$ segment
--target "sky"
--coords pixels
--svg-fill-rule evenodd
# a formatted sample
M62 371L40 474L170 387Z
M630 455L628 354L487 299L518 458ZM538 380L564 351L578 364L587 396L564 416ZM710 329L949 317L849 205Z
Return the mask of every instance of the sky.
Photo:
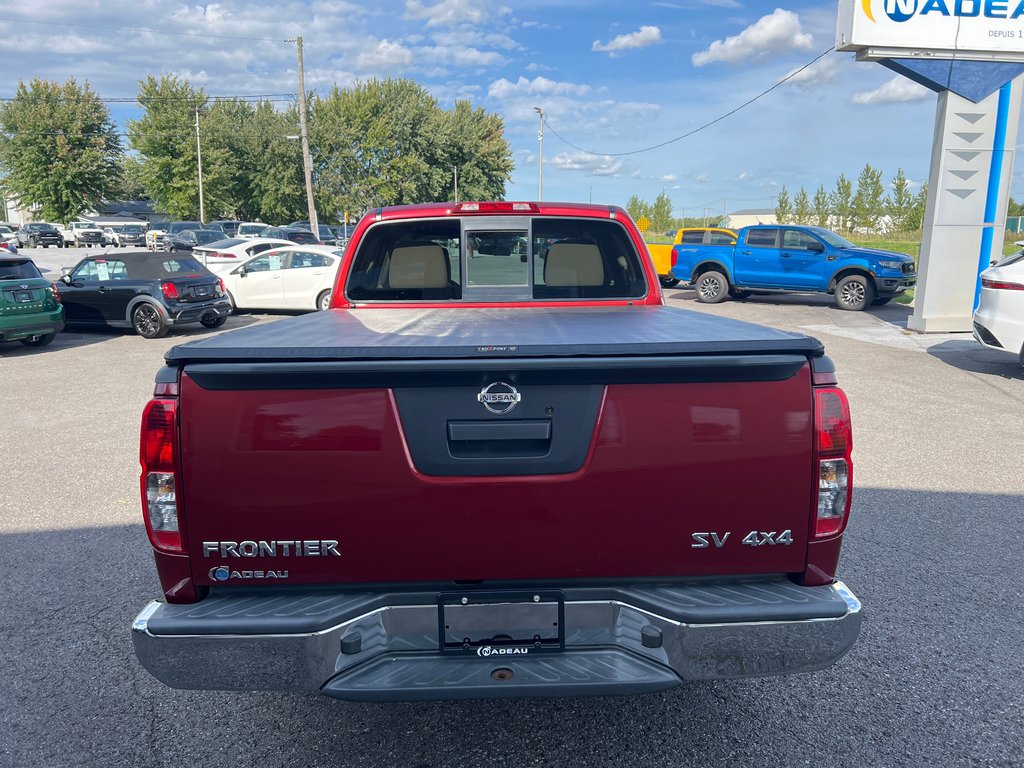
M536 200L538 187L538 106L544 110L543 199L624 205L633 194L649 201L665 190L678 217L771 206L779 189L831 187L840 172L855 179L866 162L881 169L889 180L900 166L916 184L927 179L937 96L874 63L855 63L852 54L831 53L758 101L699 133L651 151L635 152L671 140L725 114L814 59L835 42L836 3L760 2L753 0L516 0L377 0L223 0L204 4L163 0L4 0L0 13L6 48L0 64L0 96L13 96L18 80L78 78L104 98L135 97L139 80L150 74L173 73L218 96L297 93L295 35L304 38L306 88L321 92L377 77L413 77L447 107L461 97L502 116L516 165L506 198ZM110 104L116 123L140 116L133 104ZM1024 175L1015 171L1011 193L1024 198Z

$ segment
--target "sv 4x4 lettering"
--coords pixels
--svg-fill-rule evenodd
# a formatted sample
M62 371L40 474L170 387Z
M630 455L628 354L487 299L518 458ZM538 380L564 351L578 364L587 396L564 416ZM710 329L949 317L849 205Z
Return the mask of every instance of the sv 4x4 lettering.
M774 531L767 532L754 530L749 532L741 541L741 545L752 546L760 546L789 545L793 543L792 530L788 529L778 533ZM696 532L691 534L693 541L690 548L704 549L712 546L719 549L724 547L732 532Z

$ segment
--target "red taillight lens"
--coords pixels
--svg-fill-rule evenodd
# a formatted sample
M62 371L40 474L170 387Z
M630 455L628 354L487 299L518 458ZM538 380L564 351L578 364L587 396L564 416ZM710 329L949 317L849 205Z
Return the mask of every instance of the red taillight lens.
M814 392L816 425L816 449L818 469L818 489L814 531L814 538L830 537L841 533L846 523L850 508L852 484L852 425L848 399L840 388L816 388Z
M483 202L457 203L452 211L456 213L483 213L506 212L531 212L535 213L539 212L539 208L535 203L517 202Z
M177 300L179 297L179 293L175 284L169 282L161 283L161 290L164 296L169 300Z
M51 283L51 288L54 299L57 303L61 303L61 295L57 283Z
M223 258L228 259L233 259L237 258L236 254L229 252L213 252L209 254L209 257Z
M992 289L1024 291L1024 284L1011 282L987 279L982 278L982 285L983 287Z
M225 285L222 278L218 278L218 296L223 296L227 293Z
M674 247L670 250L671 256L671 267L676 267L678 257Z
M141 486L144 517L148 535L155 549L170 553L182 553L184 549L180 528L177 503L178 477L176 469L177 415L177 400L153 399L147 405L143 414L140 440Z

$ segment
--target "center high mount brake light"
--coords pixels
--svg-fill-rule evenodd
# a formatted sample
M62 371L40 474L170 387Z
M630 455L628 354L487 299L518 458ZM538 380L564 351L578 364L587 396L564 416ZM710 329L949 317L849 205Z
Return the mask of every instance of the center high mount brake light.
M539 207L536 203L516 202L474 202L470 203L457 203L453 209L453 213L499 213L526 212L539 213Z

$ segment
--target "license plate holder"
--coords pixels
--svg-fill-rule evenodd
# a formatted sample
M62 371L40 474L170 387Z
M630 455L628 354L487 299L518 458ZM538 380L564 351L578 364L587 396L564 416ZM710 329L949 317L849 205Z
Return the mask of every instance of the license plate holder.
M438 623L439 647L442 653L469 655L500 659L563 651L565 647L564 594L557 590L529 590L531 591L461 592L443 593L438 596Z
M14 293L15 303L31 303L34 299L32 291L15 291Z

